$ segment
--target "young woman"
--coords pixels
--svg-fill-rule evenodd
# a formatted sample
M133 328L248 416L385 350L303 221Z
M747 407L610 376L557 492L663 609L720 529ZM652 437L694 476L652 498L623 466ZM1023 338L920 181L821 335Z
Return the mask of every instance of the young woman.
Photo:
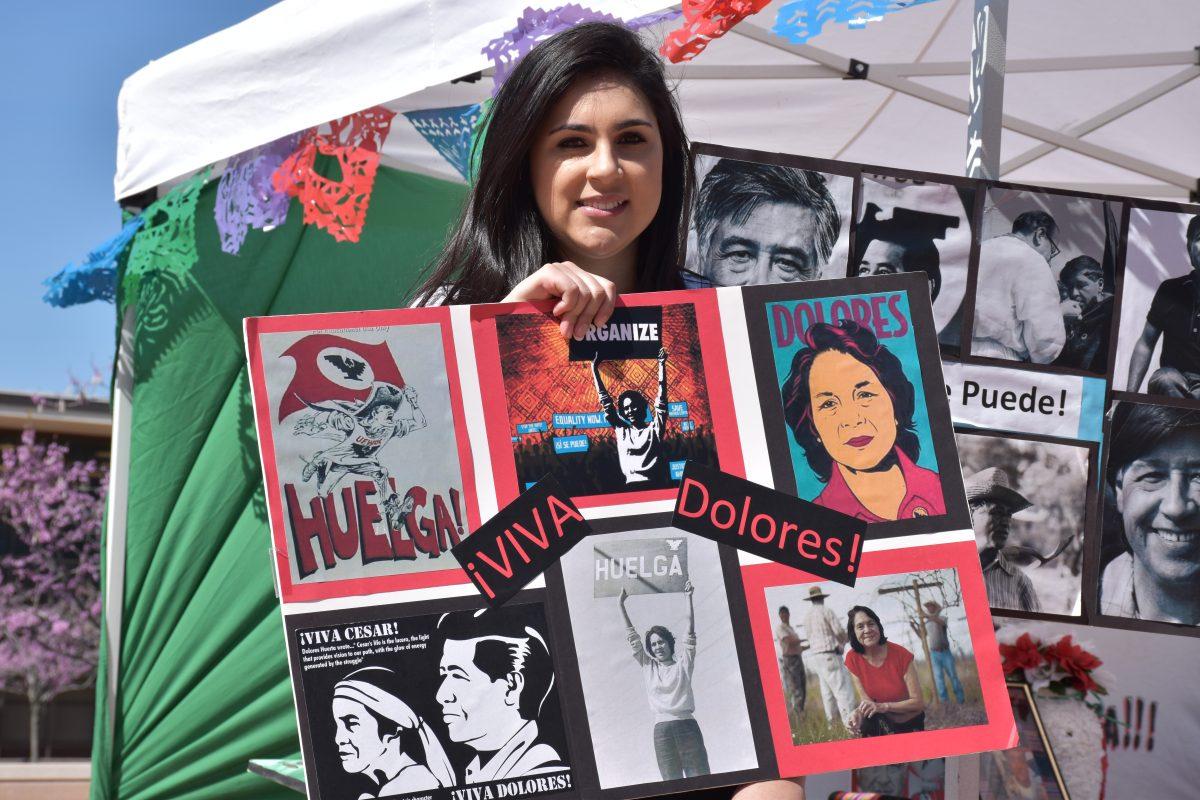
M847 632L852 650L845 655L845 662L861 701L851 715L849 728L864 737L924 730L924 704L911 652L900 645L888 641L878 615L867 606L855 606L849 611Z
M688 143L675 99L666 83L661 62L632 32L616 24L586 23L557 35L534 47L505 81L488 112L477 176L455 230L416 296L422 305L551 300L563 335L581 338L591 324L603 325L609 319L618 293L683 288L678 270L686 243L693 181L688 161ZM802 779L795 783L775 780L741 788L736 800L803 800Z
M688 145L675 100L664 79L661 62L633 33L616 24L594 23L574 27L540 44L520 63L500 89L488 115L477 176L457 227L417 295L423 305L557 299L553 310L564 336L582 337L589 323L606 323L618 293L683 288L677 272L685 242L692 183L687 156Z
M696 648L692 583L688 581L685 586L688 603L688 630L682 648L678 648L675 636L665 626L655 625L647 630L643 639L634 626L626 609L627 591L622 589L619 599L619 608L633 655L642 670L648 701L655 716L654 737L655 754L663 781L710 774L707 752L699 725L694 716L695 704L692 685Z

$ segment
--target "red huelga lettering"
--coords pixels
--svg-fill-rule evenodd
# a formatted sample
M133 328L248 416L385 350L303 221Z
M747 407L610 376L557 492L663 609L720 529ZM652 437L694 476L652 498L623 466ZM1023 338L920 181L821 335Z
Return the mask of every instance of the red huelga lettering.
M284 491L293 541L293 550L297 560L297 572L301 579L316 572L318 565L312 542L313 537L317 538L325 568L330 569L336 565L331 541L319 498L313 498L310 502L311 516L305 516L293 485L285 484Z
M337 509L337 498L333 495L325 496L323 505L325 517L334 550L338 558L344 560L354 557L358 551L359 541L358 519L355 512L353 493L349 487L344 487L340 494L342 508L345 512L346 524L342 526Z
M393 528L389 527L389 534L391 546L396 560L416 560L416 548L411 537L407 537L403 518L400 524ZM392 492L398 495L396 483L394 478L389 478L389 482ZM410 491L410 495L416 493Z
M442 551L448 551L460 542L459 531L441 494L435 494L433 500L435 521L438 533L437 544ZM434 552L435 557L441 553Z
M368 498L377 493L374 483L367 481L357 481L354 485L359 522L362 564L366 564L382 560L390 560L395 557L387 533L378 533L374 525L382 519L379 508Z
M440 554L440 549L437 537L437 530L436 521L428 517L417 517L418 510L426 505L430 495L423 486L413 486L407 494L412 497L414 502L413 509L404 517L404 528L420 552L435 556ZM433 512L436 516L436 507Z

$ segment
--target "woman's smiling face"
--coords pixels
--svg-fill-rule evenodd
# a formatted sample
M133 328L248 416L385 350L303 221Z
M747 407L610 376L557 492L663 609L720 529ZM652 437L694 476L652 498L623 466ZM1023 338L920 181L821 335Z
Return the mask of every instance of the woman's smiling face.
M1117 478L1116 505L1122 516L1125 534L1135 560L1142 570L1164 586L1198 586L1200 579L1200 431L1190 430L1164 442L1123 468Z
M854 623L854 632L860 643L865 647L871 647L880 643L881 633L880 629L871 616L861 611L855 614Z
M873 369L849 354L834 350L820 352L813 360L809 374L809 391L814 424L821 442L833 460L855 470L869 469L878 465L892 450L896 442L897 426L893 402Z
M529 154L530 176L537 207L563 258L575 261L598 261L621 255L632 246L658 213L662 192L663 147L654 112L644 97L628 81L616 76L598 75L577 80L542 121Z

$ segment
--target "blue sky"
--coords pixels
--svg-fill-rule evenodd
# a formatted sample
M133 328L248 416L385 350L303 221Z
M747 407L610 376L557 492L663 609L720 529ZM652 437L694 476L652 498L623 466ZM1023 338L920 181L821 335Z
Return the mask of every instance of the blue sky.
M114 356L114 307L100 302L64 309L53 308L43 303L41 281L70 261L76 261L119 230L120 214L112 195L117 130L116 103L121 81L150 61L251 16L272 4L266 0L108 0L72 1L43 3L0 3L0 28L9 32L0 54L4 88L0 98L6 111L0 121L0 142L6 157L0 202L0 240L5 244L0 260L0 391L61 392L69 386L71 373L85 381L96 365L106 377Z

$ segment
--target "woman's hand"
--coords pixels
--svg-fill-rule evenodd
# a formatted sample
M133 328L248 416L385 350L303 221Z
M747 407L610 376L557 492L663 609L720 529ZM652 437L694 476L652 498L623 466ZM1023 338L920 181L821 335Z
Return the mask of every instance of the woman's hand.
M582 338L591 324L604 325L611 317L617 294L615 286L611 281L582 269L571 262L556 262L546 264L523 280L504 298L504 302L559 299L551 313L559 319L560 331L564 337Z
M880 706L869 700L864 700L860 705L858 709L861 717L865 718L869 718L880 712L881 710Z
M847 727L853 734L859 734L863 717L860 710L857 708L851 712L848 722L847 720Z

